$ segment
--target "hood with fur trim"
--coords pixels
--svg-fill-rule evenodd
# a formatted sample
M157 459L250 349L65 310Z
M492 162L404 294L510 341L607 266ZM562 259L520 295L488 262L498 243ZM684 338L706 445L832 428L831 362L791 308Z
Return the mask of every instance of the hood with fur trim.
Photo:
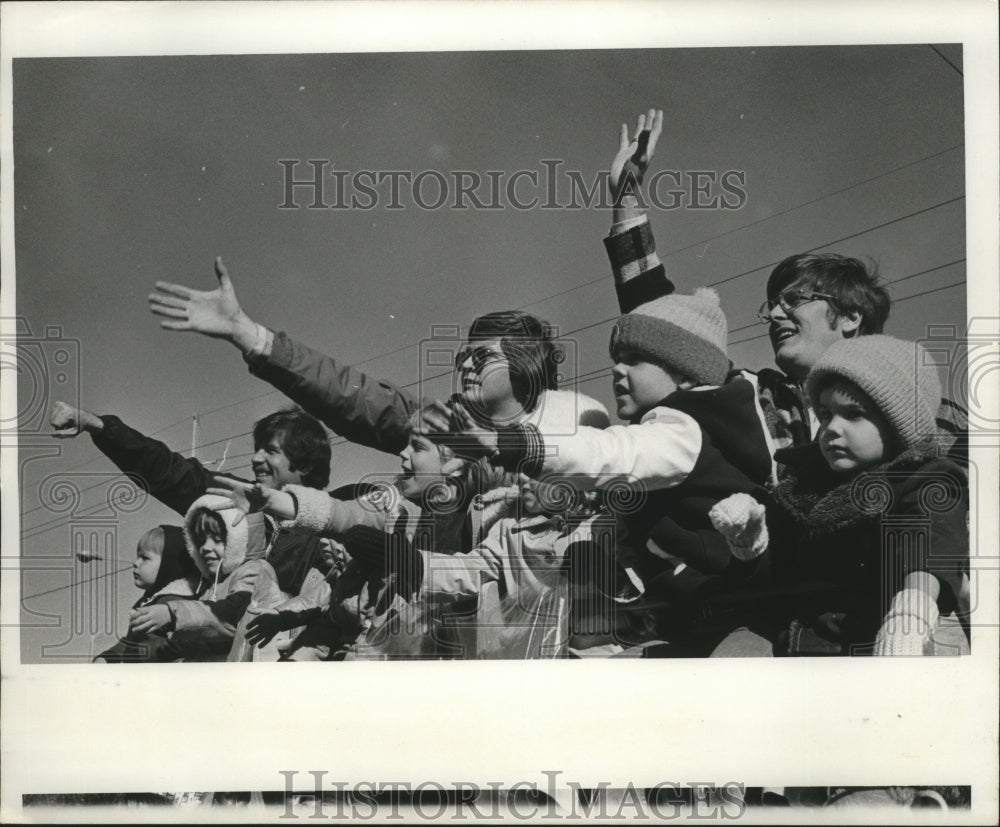
M238 524L234 525L234 521L241 512L225 497L207 494L200 497L192 503L185 516L183 531L188 552L198 569L203 579L214 580L201 554L201 550L197 548L191 533L192 520L195 512L202 508L206 508L217 513L222 519L226 528L226 547L220 566L217 581L224 580L241 564L247 560L263 557L266 544L264 536L264 520L261 514L249 514Z

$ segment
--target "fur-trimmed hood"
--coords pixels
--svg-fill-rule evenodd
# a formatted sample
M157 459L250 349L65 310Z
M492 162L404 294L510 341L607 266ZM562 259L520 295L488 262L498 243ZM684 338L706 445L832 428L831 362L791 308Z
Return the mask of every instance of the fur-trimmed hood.
M264 535L264 520L261 514L249 514L239 523L234 525L234 521L241 513L228 498L216 495L205 494L192 503L185 516L184 525L184 536L188 552L195 563L203 579L222 581L246 560L263 556L262 551L265 544ZM222 558L217 578L213 578L202 556L200 549L196 548L191 532L192 519L195 512L202 508L206 508L217 513L222 519L226 528L226 548Z

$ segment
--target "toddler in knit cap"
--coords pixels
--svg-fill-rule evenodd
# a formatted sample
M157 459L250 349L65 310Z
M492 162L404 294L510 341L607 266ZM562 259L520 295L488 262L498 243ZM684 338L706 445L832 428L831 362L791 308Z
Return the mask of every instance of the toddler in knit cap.
M821 425L816 443L778 452L775 458L789 466L790 474L772 493L766 508L750 496L736 495L718 503L710 513L713 524L727 539L734 557L749 561L768 551L756 583L767 586L813 583L811 590L800 592L793 620L781 641L792 654L809 652L814 633L825 652L868 653L883 655L932 654L964 650L964 634L938 632L942 616L957 611L963 594L968 551L966 478L959 467L943 457L935 442L935 413L941 393L935 368L919 344L882 335L871 335L834 343L810 372L805 388Z

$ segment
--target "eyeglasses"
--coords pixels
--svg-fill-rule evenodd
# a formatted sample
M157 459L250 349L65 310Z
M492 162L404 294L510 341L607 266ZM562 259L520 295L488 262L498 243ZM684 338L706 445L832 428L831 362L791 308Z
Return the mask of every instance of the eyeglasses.
M832 300L836 297L831 295L799 289L790 288L783 291L774 299L769 299L762 303L757 314L762 324L772 324L771 313L775 306L780 306L786 315L806 303L817 300Z
M477 346L467 345L458 350L455 357L455 368L459 369L467 360L471 359L474 368L478 373L486 365L506 358L505 354L494 346L484 345Z

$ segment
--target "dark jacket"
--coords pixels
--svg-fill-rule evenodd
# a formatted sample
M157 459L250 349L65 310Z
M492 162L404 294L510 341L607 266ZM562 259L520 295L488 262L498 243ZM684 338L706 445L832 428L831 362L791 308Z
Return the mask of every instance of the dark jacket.
M828 653L867 653L894 597L908 574L925 570L940 581L938 608L942 615L958 611L963 578L968 573L968 491L964 470L943 454L932 439L848 480L830 470L815 444L781 451L778 458L788 466L788 474L766 503L770 543L752 579L751 590L776 597L772 608L780 604L790 628L806 629L833 644Z

